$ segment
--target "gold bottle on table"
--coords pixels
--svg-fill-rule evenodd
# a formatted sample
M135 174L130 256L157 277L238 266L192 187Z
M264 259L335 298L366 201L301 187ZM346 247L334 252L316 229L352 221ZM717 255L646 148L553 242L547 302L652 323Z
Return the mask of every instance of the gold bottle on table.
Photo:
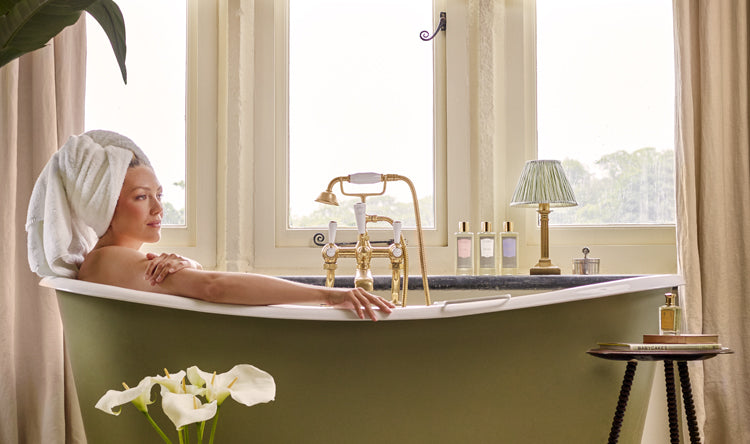
M676 335L680 334L681 326L681 309L677 304L677 293L669 292L665 294L666 303L659 308L659 333L662 335Z

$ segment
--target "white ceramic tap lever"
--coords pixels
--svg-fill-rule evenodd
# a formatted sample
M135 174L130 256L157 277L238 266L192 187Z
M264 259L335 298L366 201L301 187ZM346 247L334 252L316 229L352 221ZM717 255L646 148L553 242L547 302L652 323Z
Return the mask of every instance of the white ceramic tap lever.
M396 243L400 242L401 233L402 227L402 222L400 221L394 221L393 224L393 230L394 242Z
M403 253L403 247L405 246L400 245L401 232L402 226L402 221L394 221L393 224L394 242L392 250L393 254L396 258L400 258Z
M328 231L328 242L334 245L335 241L337 226L337 222L335 221L331 221L329 222Z
M366 230L366 204L363 202L359 202L354 204L354 209L356 222L359 234L365 234Z
M349 181L354 184L372 184L381 182L383 179L383 175L378 173L368 172L364 172L362 173L356 173L349 175Z

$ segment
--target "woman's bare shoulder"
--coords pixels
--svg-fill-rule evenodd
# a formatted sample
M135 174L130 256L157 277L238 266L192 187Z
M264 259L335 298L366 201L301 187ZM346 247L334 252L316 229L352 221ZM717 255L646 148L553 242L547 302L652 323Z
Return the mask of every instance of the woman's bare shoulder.
M132 285L121 285L125 283L131 282L134 277L139 276L144 273L147 259L145 254L131 248L116 246L106 246L93 250L88 254L79 268L78 279L93 282L132 287Z

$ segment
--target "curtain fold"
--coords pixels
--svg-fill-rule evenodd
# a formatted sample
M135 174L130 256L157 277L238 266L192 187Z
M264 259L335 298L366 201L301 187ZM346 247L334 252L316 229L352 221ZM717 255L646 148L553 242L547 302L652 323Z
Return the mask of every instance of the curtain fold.
M677 226L679 266L686 279L685 296L688 330L697 333L718 333L722 343L734 349L735 354L715 357L697 366L692 374L700 422L707 443L740 442L750 435L750 423L746 420L750 412L750 345L744 341L750 334L750 303L746 296L750 290L750 228L750 135L748 57L748 0L681 1L674 0L677 82L676 120Z
M57 301L53 292L38 286L39 279L28 267L25 225L28 203L35 180L50 157L68 136L83 132L85 76L85 19L81 19L77 24L66 29L44 48L25 55L0 69L0 199L4 207L0 217L0 257L5 258L0 273L0 363L0 372L4 377L0 390L0 397L4 402L0 412L0 443L86 443L72 379L64 351L62 327Z

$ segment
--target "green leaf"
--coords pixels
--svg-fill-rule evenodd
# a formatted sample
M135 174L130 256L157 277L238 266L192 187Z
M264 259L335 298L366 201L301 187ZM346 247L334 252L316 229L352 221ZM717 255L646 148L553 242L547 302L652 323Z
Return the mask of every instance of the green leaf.
M48 41L66 27L76 22L80 16L82 10L96 0L79 0L75 1L53 0L20 0L10 7L4 15L0 17L0 66L4 65L20 55L43 47ZM6 1L4 5L6 9L9 5Z
M124 20L120 9L113 0L97 0L89 6L86 10L91 16L95 18L105 32L109 39L114 52L124 81L127 85L127 72L125 63L126 55L126 37Z
M100 24L109 38L122 73L124 82L126 81L125 58L125 37L124 22L119 7L111 0L0 0L0 51L0 68L19 56L43 47L66 27L75 23L86 9Z

